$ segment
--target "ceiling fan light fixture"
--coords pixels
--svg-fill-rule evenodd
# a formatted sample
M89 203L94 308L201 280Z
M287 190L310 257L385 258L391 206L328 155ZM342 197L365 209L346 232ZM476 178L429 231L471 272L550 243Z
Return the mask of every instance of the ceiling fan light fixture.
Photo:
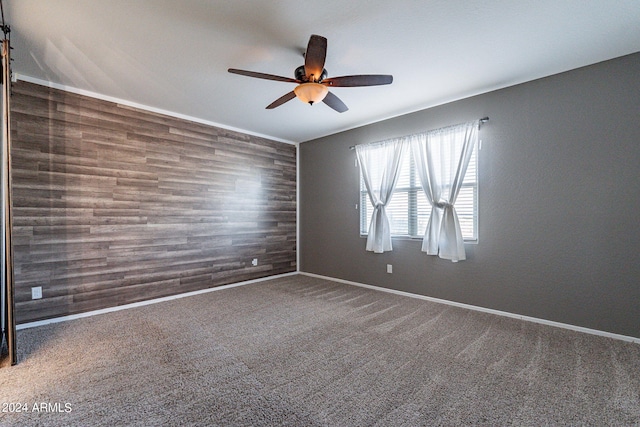
M298 85L294 90L295 96L303 102L312 105L315 103L320 102L324 99L328 92L327 86L318 83L310 82L306 82Z

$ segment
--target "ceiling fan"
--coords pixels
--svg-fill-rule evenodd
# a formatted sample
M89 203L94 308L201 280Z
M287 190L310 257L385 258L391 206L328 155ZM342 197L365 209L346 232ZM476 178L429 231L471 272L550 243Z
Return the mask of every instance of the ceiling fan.
M294 83L298 84L294 90L284 95L268 105L265 109L273 109L296 97L306 103L313 104L321 101L336 111L341 113L347 111L348 107L335 95L328 91L328 87L354 87L384 85L392 83L394 77L390 75L353 75L328 78L327 71L324 67L327 47L327 38L317 35L311 35L305 54L305 63L294 71L295 78L291 78L257 72L230 68L227 72L246 76L270 80Z

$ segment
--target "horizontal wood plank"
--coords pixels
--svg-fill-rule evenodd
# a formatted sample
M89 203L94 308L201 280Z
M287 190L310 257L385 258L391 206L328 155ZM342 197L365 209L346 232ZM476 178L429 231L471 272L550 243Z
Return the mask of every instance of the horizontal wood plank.
M17 323L22 323L78 313L293 271L296 266L296 150L294 146L55 89L20 81L14 84L12 102L12 166L14 257ZM30 289L42 285L43 299L32 300ZM258 259L257 267L250 264L253 257Z

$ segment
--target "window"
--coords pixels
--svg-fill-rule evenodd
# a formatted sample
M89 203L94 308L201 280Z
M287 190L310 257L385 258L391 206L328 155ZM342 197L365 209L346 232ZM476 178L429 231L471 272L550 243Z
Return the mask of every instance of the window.
M422 238L426 229L431 211L431 207L421 187L416 171L412 151L408 149L404 153L400 166L401 174L399 178L390 203L386 209L393 237ZM462 234L465 241L477 241L478 211L477 207L478 193L477 170L477 143L473 151L462 186L456 201L455 207L460 223ZM362 174L360 174L360 235L367 235L373 209L366 190ZM379 163L383 162L381 149ZM374 167L372 174L380 173Z

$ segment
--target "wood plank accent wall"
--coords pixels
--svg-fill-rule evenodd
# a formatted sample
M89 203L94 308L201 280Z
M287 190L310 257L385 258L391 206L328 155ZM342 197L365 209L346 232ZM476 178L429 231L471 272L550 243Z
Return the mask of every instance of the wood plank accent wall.
M12 144L16 310L17 323L22 323L109 307L293 271L296 267L296 146L171 117L20 81L13 85ZM32 300L30 289L42 285L43 299ZM258 266L251 265L253 257L258 259Z

